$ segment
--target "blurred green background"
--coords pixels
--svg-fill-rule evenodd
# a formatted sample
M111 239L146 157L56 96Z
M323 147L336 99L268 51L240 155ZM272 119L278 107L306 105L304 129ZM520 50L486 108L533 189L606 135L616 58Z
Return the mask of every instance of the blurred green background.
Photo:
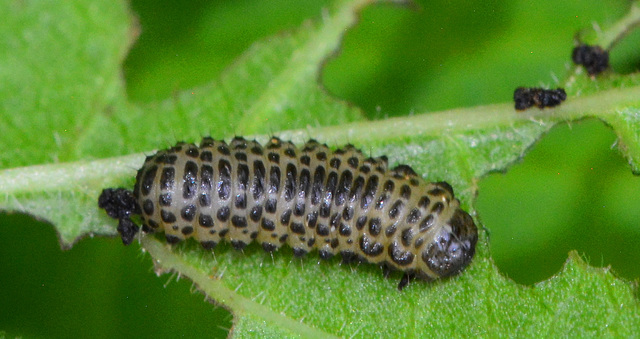
M321 81L329 92L362 108L371 119L509 101L516 86L554 85L568 73L574 34L596 22L604 27L624 14L629 1L484 1L450 0L446 1L417 1L419 11L392 5L377 5L364 9L360 23L344 37L344 49L327 63L321 74ZM640 178L632 176L628 165L613 146L616 135L599 121L587 120L556 127L536 145L524 159L504 172L481 179L477 204L478 217L489 233L492 256L502 273L525 285L546 279L560 269L570 249L577 249L594 266L611 265L618 275L627 279L640 279ZM52 227L23 215L0 215L0 328L10 336L39 337L225 337L232 317L221 308L203 301L203 295L194 292L189 281L155 277L149 257L141 253L138 246L123 247L118 239L82 239L69 251L61 251ZM147 102L165 99L177 92L215 80L253 41L295 28L307 19L319 20L327 1L166 1L134 0L130 6L140 22L140 36L123 65L124 79L131 102ZM612 54L613 70L623 73L636 71L640 63L640 35L636 31L621 43Z

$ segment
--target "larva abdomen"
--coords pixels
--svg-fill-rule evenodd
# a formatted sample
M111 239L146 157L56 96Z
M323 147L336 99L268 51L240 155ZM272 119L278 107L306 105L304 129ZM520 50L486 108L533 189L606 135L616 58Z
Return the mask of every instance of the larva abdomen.
M147 158L137 176L133 196L139 208L146 230L163 230L170 244L193 237L209 250L221 241L229 241L238 250L255 240L267 251L272 251L287 243L298 256L316 248L324 259L340 253L345 260L358 259L373 263L385 263L390 267L430 279L453 275L461 271L472 260L477 240L477 229L471 217L461 209L450 185L444 182L428 183L419 178L409 166L404 165L388 170L386 157L366 158L351 145L334 151L312 139L301 148L273 137L264 147L254 141L235 138L230 144L205 137L200 146L182 143ZM101 195L101 207L106 204Z

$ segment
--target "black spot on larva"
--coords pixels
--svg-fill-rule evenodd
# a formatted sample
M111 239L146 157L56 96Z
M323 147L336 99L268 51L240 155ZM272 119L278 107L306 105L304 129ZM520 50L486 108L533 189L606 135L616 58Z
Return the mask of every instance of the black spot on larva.
M220 159L218 165L219 181L217 185L218 195L221 200L228 200L231 194L232 187L231 186L231 165L228 161L224 159Z
M177 220L175 216L172 212L163 209L162 211L161 209L161 219L166 223L173 223Z
M414 258L414 254L409 251L402 251L394 241L389 246L388 251L388 255L392 260L392 261L401 266L405 266L409 265L413 262Z
M358 230L362 230L366 223L367 219L367 217L365 216L359 216L356 222L356 227Z
M294 222L292 224L291 222L290 230L294 233L302 235L306 234L305 233L305 229L303 224Z
M292 215L292 210L290 209L286 209L282 214L280 220L281 224L286 225L288 225L290 221L291 213Z
M214 241L203 241L199 243L201 244L201 246L206 250L210 250L214 249L217 245L218 244Z
M347 250L345 250L340 252L341 258L342 258L342 262L347 264L352 263L358 261L358 256L355 252Z
M380 218L371 218L369 221L369 234L375 236L379 235L382 229L381 221Z
M207 192L207 193L211 191L213 187L213 167L209 165L203 165L201 168L201 182L200 186L202 191Z
M235 204L235 208L243 210L246 208L246 194L244 193L240 193L236 195Z
M367 256L374 257L379 255L384 251L384 247L381 243L373 241L369 237L365 235L361 235L359 242L360 248L363 253Z
M317 234L321 236L328 236L330 233L330 229L328 225L321 223L320 222L317 226L316 231Z
M150 199L146 199L143 203L143 205L142 205L144 213L148 215L152 215L154 212L154 206L153 202Z
M444 205L442 202L438 202L434 204L431 210L431 213L438 214L439 214L443 211L444 207Z
M234 215L231 219L232 225L238 228L242 228L247 227L247 221L245 217Z
M250 149L250 152L255 155L263 155L263 151L262 147L256 146L255 146Z
M390 224L385 230L385 235L389 238L394 235L397 230L397 224Z
M289 163L286 167L286 173L284 191L284 197L286 202L291 201L296 193L296 188L295 190L296 184L297 172L296 168L293 164Z
M143 195L147 195L150 193L158 168L158 166L154 165L147 169L142 179L141 186L141 192Z
M422 233L423 233L430 229L434 224L434 218L432 214L430 214L420 223L419 227L419 231Z
M360 167L359 170L361 173L366 174L370 173L371 169L369 165L364 165Z
M332 249L336 249L339 245L339 241L338 238L333 238L331 241L330 245Z
M413 224L417 222L420 218L421 217L421 213L419 209L415 208L410 211L408 216L407 217L406 222L409 224Z
M200 206L205 207L207 207L211 205L211 198L209 194L207 193L202 193L199 199L200 205Z
M279 164L280 160L280 157L278 153L270 152L267 157L270 162L277 164Z
M213 156L212 152L208 151L203 151L200 155L200 159L203 161L208 162L212 162Z
M238 184L237 186L239 190L246 190L248 185L249 179L249 167L245 164L238 164L238 168L237 175Z
M265 176L266 170L263 162L259 160L255 160L253 166L254 173L254 177L253 184L251 190L252 191L254 200L258 200L264 192L265 180Z
M262 215L262 206L258 205L259 206L255 206L251 209L249 217L254 222L258 222L260 219Z
M324 186L325 171L324 167L317 167L315 171L314 176L311 195L311 202L313 206L318 205L322 197L323 190Z
M274 231L276 227L275 223L269 219L263 218L261 222L261 228L267 231Z
M165 234L165 236L167 243L172 244L178 244L176 243L180 242L180 238L174 235Z
M338 227L340 222L341 216L339 213L335 213L331 216L330 221L330 226L334 229Z
M265 204L265 211L272 214L276 212L277 208L277 200L273 198L271 198L267 200Z
M307 155L302 155L299 160L301 164L308 166L310 165L310 157Z
M204 214L200 214L198 220L199 218L199 222L200 226L207 228L212 227L214 226L214 222L213 218L209 215Z
M327 183L325 189L325 203L331 203L336 192L336 188L338 183L338 173L334 171L330 172L327 179Z
M169 190L173 189L174 185L175 177L175 169L172 167L165 167L162 171L160 179L160 189L163 190Z
M353 203L359 200L360 200L364 186L365 181L363 177L362 176L358 176L355 180L352 187L351 191L349 195L349 201Z
M210 137L204 137L201 142L200 147L201 148L211 148L216 143L214 139Z
M357 169L358 165L359 165L359 161L357 157L352 157L347 160L348 165L353 169Z
M280 186L281 175L280 168L276 166L272 166L270 170L269 189L269 193L278 193Z
M306 255L307 253L307 251L302 248L296 248L298 247L294 248L293 249L294 256L298 257L302 257Z
M403 230L401 234L401 238L402 242L405 247L409 247L413 238L414 235L413 230L412 228L408 228L404 230Z
M422 196L418 203L418 207L424 208L425 209L429 206L430 202L430 200L428 196Z
M340 167L341 163L340 159L336 158L332 158L330 161L330 167L335 168L333 169L338 169Z
M320 208L320 209L319 213L321 217L325 218L329 217L331 211L331 207L330 202L323 202Z
M406 200L409 200L411 196L411 188L407 185L403 185L400 190L400 196Z
M265 242L263 242L262 245L263 250L267 252L272 252L276 250L278 248L277 245L271 243Z
M155 221L153 219L149 219L148 221L147 219L147 223L150 227L154 228L154 229L159 227L159 224Z
M185 165L183 179L184 182L183 187L183 199L192 199L195 195L197 191L198 187L197 177L198 169L197 164L193 161L187 161Z
M378 180L379 180L377 175L371 175L367 181L364 191L361 203L361 208L364 210L368 209L374 198L374 196L378 186Z
M454 194L452 186L446 182L443 181L439 182L433 183L449 193L453 198Z
M308 250L320 250L320 258L327 259L334 253L341 253L344 261L359 260L374 262L386 261L387 265L429 280L458 273L471 261L477 240L477 229L470 216L462 210L449 211L460 203L455 200L451 186L445 182L425 183L409 166L401 165L389 171L387 157L367 158L351 145L334 152L314 141L309 141L302 149L273 137L266 148L237 137L229 144L206 137L198 148L190 144L181 144L146 158L144 166L138 171L133 192L122 189L105 190L122 198L113 199L103 193L98 204L107 211L108 215L118 220L118 229L125 244L130 243L139 228L130 218L135 214L142 219L144 233L162 228L168 235L168 242L174 243L192 236L206 248L213 248L217 243L206 238L215 235L228 240L239 231L244 241L233 236L232 246L241 249L262 233L269 241L260 242L266 251L276 251L291 235L294 243L305 244L294 249L295 255L303 255ZM548 107L558 98L564 100L560 91L536 92L529 89L533 105ZM411 265L417 255L431 269L426 271ZM125 203L126 194L117 195L118 191L128 192L132 203ZM286 205L278 212L279 198ZM237 229L231 234L227 222Z
M397 200L391 207L388 214L389 216L389 218L394 219L401 213L404 206L404 204L401 200Z
M442 189L438 187L433 189L428 192L429 194L435 196L439 196L444 195L445 191Z
M346 206L343 211L343 215L342 216L345 221L350 221L354 216L354 208L350 206Z
M231 240L231 244L234 249L239 251L244 249L247 245L244 241L238 240Z
M161 154L160 156L159 154L155 160L155 163L161 164L174 165L177 160L177 156L174 154Z
M399 165L392 169L393 175L399 179L406 179L408 178L417 176L417 174L410 166L402 164L403 165Z
M324 260L328 260L332 258L334 254L327 250L320 250L318 253L320 258Z
M224 206L220 208L219 208L216 215L218 220L222 222L226 222L229 219L231 212L228 206Z
M345 201L349 192L353 181L353 175L350 170L346 170L342 172L338 185L338 188L336 194L335 202L336 206L341 206Z
M393 181L392 180L388 180L384 183L383 188L383 190L384 192L389 194L393 193L393 192L395 185Z
M227 156L231 154L230 149L225 145L222 145L218 146L218 151L222 154Z
M319 212L315 211L314 212L307 215L307 223L310 228L315 228L317 221L318 217L318 213Z
M384 208L386 201L391 197L387 194L382 194L376 202L375 207L376 210L381 210Z
M309 191L309 190L311 183L311 175L309 170L305 168L300 171L300 177L298 191L298 196L300 199L304 199Z
M183 220L188 221L192 221L194 218L197 210L195 205L191 204L190 205L186 205L181 211L181 216Z
M348 224L342 223L340 223L339 232L340 235L345 236L350 236L352 232L351 228Z
M193 158L197 158L199 156L199 152L197 148L195 147L189 147L185 152L186 155Z

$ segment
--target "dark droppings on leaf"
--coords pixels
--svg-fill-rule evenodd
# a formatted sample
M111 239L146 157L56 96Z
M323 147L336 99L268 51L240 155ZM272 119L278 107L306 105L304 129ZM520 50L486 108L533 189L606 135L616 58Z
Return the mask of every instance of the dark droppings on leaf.
M609 68L609 55L608 51L604 50L599 46L592 46L583 44L574 48L572 54L572 60L577 65L582 65L587 70L588 74L594 76L604 71Z
M532 88L518 87L514 92L515 110L525 110L531 107L535 106L541 109L548 107L553 107L559 105L566 99L567 95L563 88L551 89L550 90L539 88Z

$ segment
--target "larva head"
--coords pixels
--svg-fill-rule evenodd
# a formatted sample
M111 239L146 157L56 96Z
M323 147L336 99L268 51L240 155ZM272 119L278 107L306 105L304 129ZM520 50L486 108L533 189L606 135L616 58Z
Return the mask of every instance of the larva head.
M434 238L434 241L426 247L422 254L422 258L429 269L440 277L448 277L459 273L469 264L473 257L475 252L475 246L477 242L477 228L473 220L470 215L459 208L457 208L451 218Z

